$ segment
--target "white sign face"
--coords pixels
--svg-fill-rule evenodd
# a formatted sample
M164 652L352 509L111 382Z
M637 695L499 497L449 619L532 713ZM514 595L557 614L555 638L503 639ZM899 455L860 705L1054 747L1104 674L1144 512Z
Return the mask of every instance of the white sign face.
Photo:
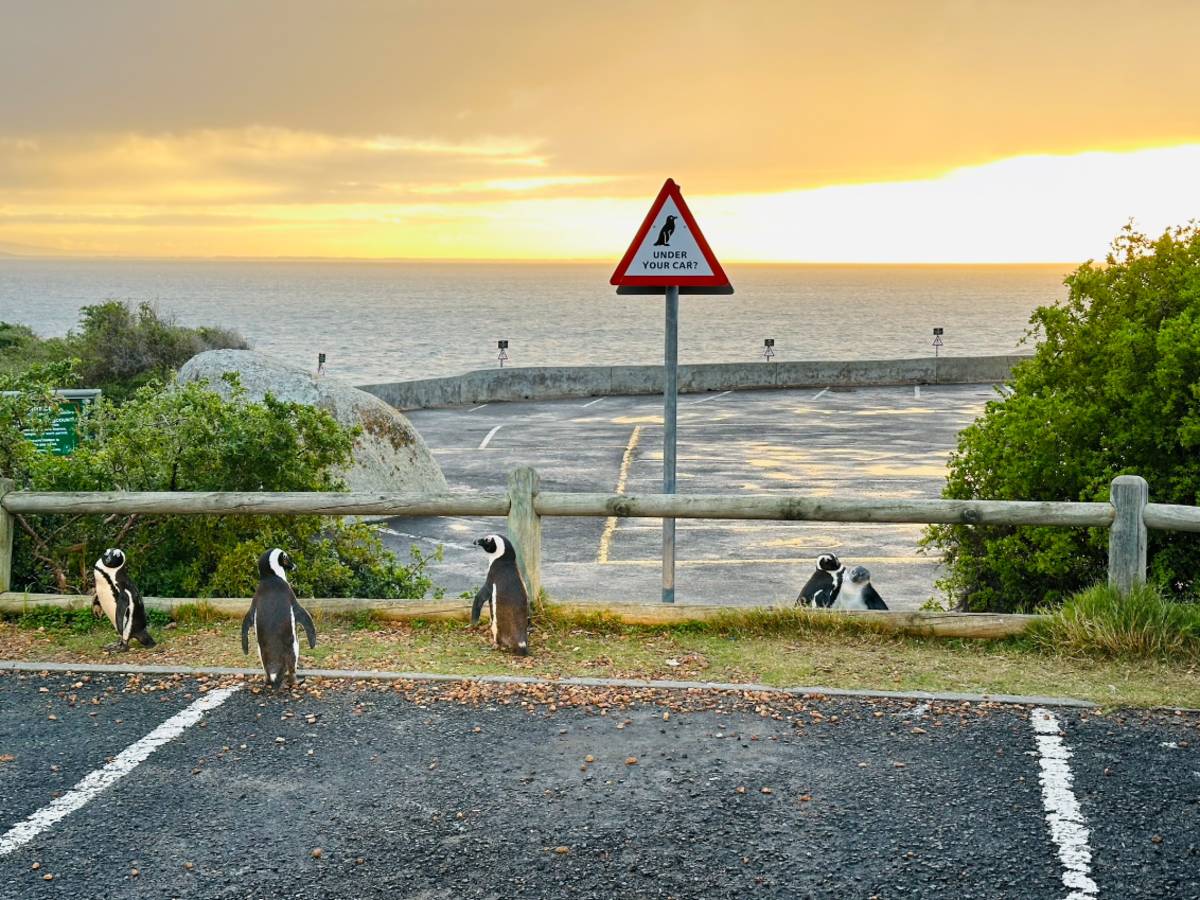
M636 277L671 275L693 277L714 275L713 271L678 209L673 198L668 196L625 271L625 276Z

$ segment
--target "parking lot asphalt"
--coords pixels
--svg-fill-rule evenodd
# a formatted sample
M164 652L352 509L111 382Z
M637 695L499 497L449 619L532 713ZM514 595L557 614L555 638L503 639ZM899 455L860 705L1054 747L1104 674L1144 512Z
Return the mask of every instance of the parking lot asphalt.
M813 496L933 498L940 496L947 458L959 434L997 394L991 385L927 386L753 391L681 396L678 417L678 489L680 493L797 493ZM491 404L470 408L413 411L408 415L427 441L453 490L503 490L508 472L519 466L535 466L546 490L651 493L662 491L662 398L641 396ZM939 558L918 552L922 526L796 522L682 520L678 522L677 600L681 603L756 605L792 602L822 552L835 552L849 565L866 564L879 591L893 609L915 609L934 595ZM655 602L660 598L662 540L660 519L544 518L543 523L543 583L552 598L614 602ZM502 519L391 519L386 540L395 548L443 546L444 560L434 568L435 578L453 594L479 588L486 560L470 543L481 534L504 528Z
M779 694L550 686L310 681L294 694L255 693L259 681L178 676L6 673L0 679L0 898L495 898L956 897L960 898L1199 897L1200 716L870 698L786 697ZM118 764L146 733L231 686L233 691L86 803L13 847L10 834L61 798L72 798L95 770Z

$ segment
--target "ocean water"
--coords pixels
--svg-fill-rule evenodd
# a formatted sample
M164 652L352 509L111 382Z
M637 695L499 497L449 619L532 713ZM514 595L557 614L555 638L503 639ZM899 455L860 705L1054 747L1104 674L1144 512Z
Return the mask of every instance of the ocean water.
M77 324L80 307L110 299L150 301L184 325L220 325L240 331L254 348L314 368L318 352L326 352L328 373L362 384L446 375L497 365L497 339L508 339L509 366L661 364L663 348L663 301L657 296L617 297L608 282L610 266L578 263L459 263L283 261L133 261L0 258L0 320L27 324L43 335L62 335ZM776 360L898 358L932 355L932 327L945 328L943 356L1002 354L1017 350L1033 309L1064 296L1062 280L1070 265L1004 266L727 265L735 295L681 297L680 362L730 362L760 359L764 337L775 338Z

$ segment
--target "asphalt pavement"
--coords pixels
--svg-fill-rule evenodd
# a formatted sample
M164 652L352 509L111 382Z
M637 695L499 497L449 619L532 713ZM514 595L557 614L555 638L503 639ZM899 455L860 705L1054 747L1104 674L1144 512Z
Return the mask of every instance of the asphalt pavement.
M897 898L1200 897L1200 715L1121 712L979 703L612 688L310 681L295 695L254 694L258 679L6 673L0 679L0 898L733 898ZM89 774L122 766L149 733L185 716L199 702L211 707L107 787ZM88 801L47 825L46 808L81 796ZM45 826L14 847L11 835L31 819Z
M727 392L681 396L678 417L678 489L680 493L800 493L805 495L912 499L940 497L947 459L960 433L997 394L993 385L848 388ZM660 493L662 472L662 398L639 396L489 404L466 408L413 411L407 414L431 448L453 490L504 490L508 471L523 465L537 468L545 490ZM893 609L916 609L934 595L940 560L918 550L922 526L789 522L682 520L678 521L677 602L758 605L792 602L822 553L835 552L849 565L866 564L880 593ZM575 601L658 602L661 582L661 521L653 519L547 518L543 520L543 584L552 597ZM486 561L471 541L504 525L494 518L391 519L386 541L406 554L412 543L427 551L442 545L445 559L433 568L434 578L452 594L478 589Z

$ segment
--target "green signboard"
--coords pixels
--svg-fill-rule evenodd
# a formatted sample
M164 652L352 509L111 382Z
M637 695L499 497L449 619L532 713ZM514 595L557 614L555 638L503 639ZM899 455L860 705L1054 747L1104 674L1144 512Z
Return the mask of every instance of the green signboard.
M45 430L24 429L23 434L40 450L56 455L70 455L78 445L77 424L85 405L90 404L100 395L100 390L56 390L62 402L49 426ZM50 411L43 409L36 412L43 413Z

